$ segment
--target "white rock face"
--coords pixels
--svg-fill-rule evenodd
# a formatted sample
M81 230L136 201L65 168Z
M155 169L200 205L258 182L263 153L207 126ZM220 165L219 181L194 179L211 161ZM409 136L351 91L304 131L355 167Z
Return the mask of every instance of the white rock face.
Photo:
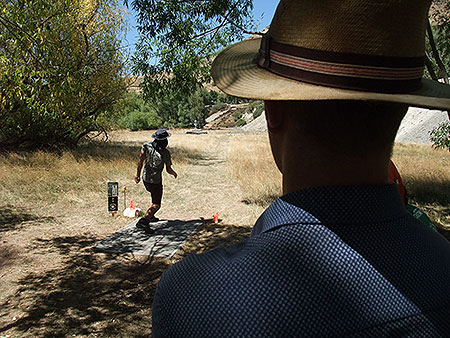
M442 122L449 121L449 119L446 111L435 110L431 110L420 108L410 107L401 124L395 140L396 142L413 143L431 144L429 132L439 125Z
M256 118L251 122L247 124L242 127L242 130L247 131L262 131L267 130L266 118L265 117L265 112L263 111L261 115Z
M439 125L441 123L449 120L448 116L446 111L435 110L431 110L420 108L410 107L401 124L395 140L397 142L427 144L431 144L429 132ZM248 124L242 127L242 130L247 131L262 131L267 129L264 111L260 116Z

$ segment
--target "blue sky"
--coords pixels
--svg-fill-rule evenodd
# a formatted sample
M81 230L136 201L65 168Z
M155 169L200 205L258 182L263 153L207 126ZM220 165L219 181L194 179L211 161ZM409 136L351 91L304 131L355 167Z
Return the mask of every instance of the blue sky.
M269 25L279 0L254 0L254 17L256 21L260 21L260 23L257 30L261 30ZM137 39L136 22L134 18L134 12L129 7L127 18L128 23L126 39L123 43L124 46L129 46L130 50L133 50L134 44L136 43ZM262 15L262 21L260 19ZM130 4L131 0L129 0Z

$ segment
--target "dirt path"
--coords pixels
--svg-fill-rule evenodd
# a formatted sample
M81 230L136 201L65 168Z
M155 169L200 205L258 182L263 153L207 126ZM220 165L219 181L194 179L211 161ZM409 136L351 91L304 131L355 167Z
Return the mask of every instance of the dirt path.
M251 226L263 210L263 207L250 206L242 202L242 194L240 188L230 179L226 162L231 136L225 132L212 135L192 135L193 138L204 138L194 142L208 142L201 158L179 170L179 177L175 183L172 177L165 175L165 192L163 206L159 215L171 219L181 218L185 220L197 219L201 217L207 219L212 218L213 214L219 211L219 217L224 224Z

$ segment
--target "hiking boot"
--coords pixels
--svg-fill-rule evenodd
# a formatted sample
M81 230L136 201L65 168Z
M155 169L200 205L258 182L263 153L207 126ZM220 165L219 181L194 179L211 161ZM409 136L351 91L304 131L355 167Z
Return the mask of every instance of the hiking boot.
M149 226L149 221L143 217L141 218L140 218L136 224L136 227L140 229L144 229Z
M150 234L152 234L156 231L150 227L149 224L149 220L145 219L147 218L141 217L136 224L136 227L143 230L147 233Z
M146 226L143 230L148 234L152 234L156 231L154 229L149 226Z

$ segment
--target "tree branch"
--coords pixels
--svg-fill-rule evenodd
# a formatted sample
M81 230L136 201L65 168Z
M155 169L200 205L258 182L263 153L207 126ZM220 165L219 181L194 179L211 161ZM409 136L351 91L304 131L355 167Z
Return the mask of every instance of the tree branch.
M449 81L448 75L445 69L445 67L441 59L434 40L433 33L431 27L430 21L428 19L427 29L427 33L430 44L434 58L436 62L440 72L440 76L443 76L445 84L450 84Z
M425 58L425 63L428 71L430 75L433 80L438 81L438 78L434 70L432 62L428 54L429 53L426 53Z

